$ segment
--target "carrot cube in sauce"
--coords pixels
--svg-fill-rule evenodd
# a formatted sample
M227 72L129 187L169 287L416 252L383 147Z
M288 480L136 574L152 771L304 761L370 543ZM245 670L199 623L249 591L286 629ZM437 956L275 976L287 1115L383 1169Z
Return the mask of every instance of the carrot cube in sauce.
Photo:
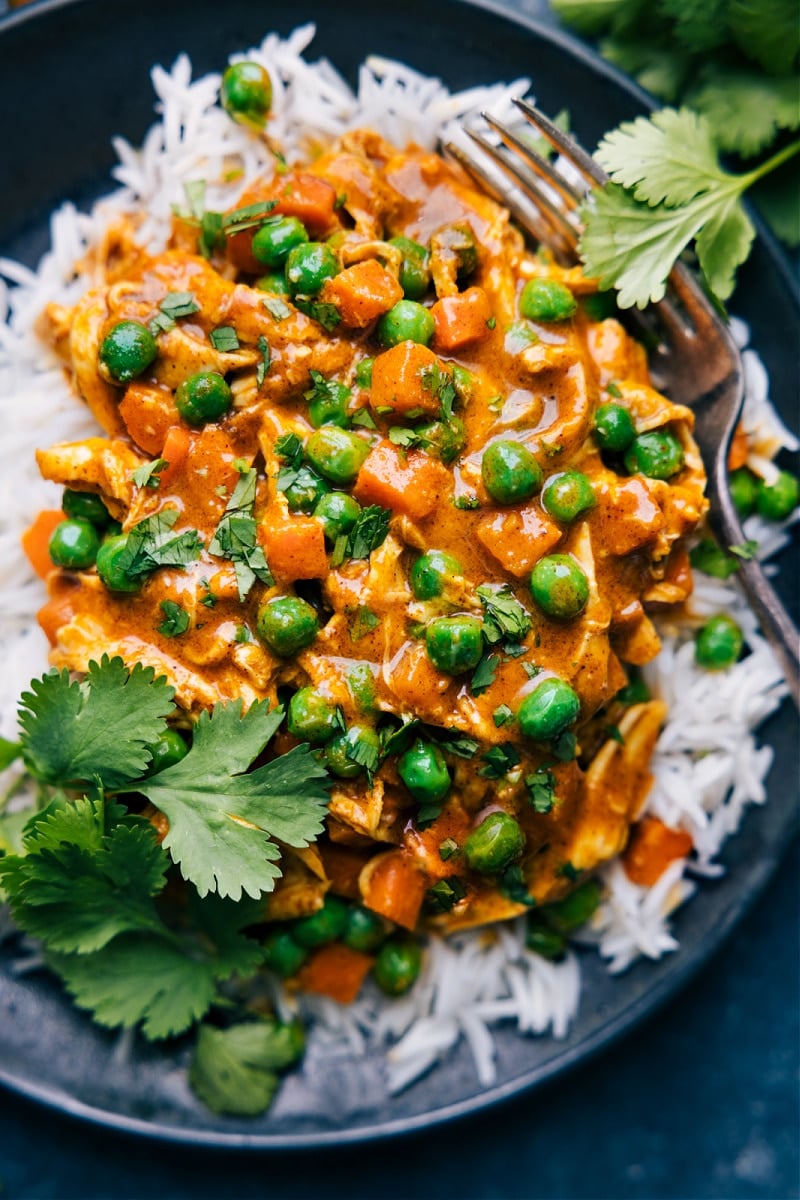
M329 572L322 524L317 518L300 516L274 518L266 521L259 527L259 537L263 545L269 567L277 579L287 581L322 578Z
M407 852L396 850L379 855L370 862L362 873L360 884L363 905L406 929L413 930L417 922L429 881Z
M399 415L417 411L438 414L440 402L434 388L426 385L441 365L436 355L426 347L412 341L404 341L376 357L373 364L370 404L376 411L391 410Z
M406 515L414 519L420 519L429 515L446 494L452 483L450 474L442 464L422 452L413 452L406 455L390 441L384 440L374 447L362 466L353 489L353 494L363 504L376 504L389 509L394 513Z
M672 861L687 856L693 845L691 836L686 831L672 829L654 816L646 815L633 828L628 846L623 857L625 872L630 880L640 886L649 887L656 883Z
M35 573L41 578L46 578L55 568L49 552L49 541L56 527L65 519L66 515L62 510L45 510L40 512L34 521L21 537L22 547Z
M142 450L154 456L159 456L170 429L178 424L179 418L171 389L135 381L128 386L119 406L119 412L130 437Z
M535 564L559 542L562 536L562 530L544 514L538 506L532 505L527 507L498 512L481 520L476 530L478 540L509 573L521 578L529 573Z
M342 1004L350 1004L356 999L374 962L374 957L338 942L334 942L319 948L301 968L296 977L300 987L304 990L329 997Z
M444 297L436 302L430 310L435 322L434 344L439 351L452 352L483 339L489 332L489 322L492 315L490 303L486 293L481 287L473 287L457 295Z
M334 305L339 312L343 324L351 328L364 329L402 298L403 293L398 281L373 258L347 268L331 279L326 280L320 293L320 300Z

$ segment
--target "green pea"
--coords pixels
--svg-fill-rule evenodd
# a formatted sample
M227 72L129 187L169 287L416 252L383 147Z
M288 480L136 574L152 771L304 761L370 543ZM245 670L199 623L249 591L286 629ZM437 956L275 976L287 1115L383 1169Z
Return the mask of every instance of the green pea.
M276 216L267 219L255 232L251 245L252 253L255 258L269 268L275 269L282 268L292 248L309 242L309 237L306 228L296 217L286 216Z
M412 240L403 236L390 239L389 244L399 249L402 255L399 277L399 282L406 299L418 301L424 297L430 286L430 272L428 266L428 253L425 248Z
M478 619L468 616L439 617L430 622L426 629L426 647L429 659L437 669L451 675L456 675L475 668L480 660L483 650L482 625Z
M800 498L800 483L796 477L790 473L782 470L775 481L769 484L763 480L758 480L756 492L756 506L760 515L768 520L779 521L789 516L797 505Z
M127 557L127 536L120 534L105 538L97 552L96 567L99 576L110 591L124 593L133 593L138 591L141 585L140 581L130 579L127 574L120 560Z
M629 412L625 407L612 403L607 403L599 406L595 413L594 422L595 438L602 449L612 453L622 453L627 450L636 435L633 421Z
M346 926L341 940L351 949L365 953L372 953L386 940L387 930L384 920L377 914L368 909L358 906L351 906L348 911Z
M690 562L693 568L697 569L708 575L716 578L725 579L736 573L739 568L740 560L725 553L712 539L704 539L690 551Z
M384 347L391 347L406 341L411 341L428 346L432 340L435 327L433 318L429 310L414 301L405 299L398 302L380 318L376 331L377 339Z
M349 533L355 524L362 508L355 499L346 492L332 491L320 497L313 511L313 515L322 522L325 537L333 544L339 536Z
M83 519L68 519L59 523L54 529L49 541L49 552L51 560L55 565L66 569L77 570L86 569L94 565L101 543L100 536L95 526Z
M463 421L454 415L447 421L435 421L421 427L417 431L422 447L446 464L453 462L462 452L466 443L466 434Z
M175 404L181 417L188 424L194 427L199 427L218 420L230 410L232 403L231 389L221 374L211 371L202 371L194 374L180 384L175 395Z
M470 225L465 222L457 222L438 229L431 237L431 254L435 254L441 261L456 260L456 278L460 283L478 268L478 252L474 234Z
M521 827L513 817L503 811L495 811L490 814L473 830L464 842L463 852L466 863L470 869L483 873L491 874L499 872L521 855L525 845L525 838Z
M546 511L560 521L571 522L582 513L592 508L596 502L593 488L587 476L576 470L569 470L550 477L545 484L542 493L541 502Z
M387 940L379 950L373 970L373 976L379 988L388 996L399 996L407 992L416 981L420 973L422 958L421 948L418 942L409 936L397 936Z
M646 684L640 675L631 673L629 676L628 682L617 694L617 698L623 705L630 706L647 702L650 698L650 693Z
M310 436L306 448L306 456L319 473L336 485L347 485L354 482L364 461L370 452L370 444L364 439L353 433L334 426L325 425Z
M314 744L321 744L330 740L340 727L340 720L336 708L316 688L305 686L293 694L288 707L287 726L290 733L298 739Z
M338 735L327 744L325 750L325 760L330 772L341 778L354 778L364 773L365 767L357 758L376 759L380 752L380 742L377 734L373 728L366 725L352 724L345 733Z
M348 407L352 394L349 388L337 381L329 380L324 389L313 389L305 395L310 400L308 411L309 420L315 429L327 424L333 424L344 428L349 422Z
M563 935L567 935L587 922L599 906L602 896L602 888L597 880L589 879L582 883L562 899L544 906L541 911L542 915L553 928Z
M551 928L539 917L535 918L530 917L526 938L526 944L528 949L549 961L555 961L563 956L566 946L566 941L563 935Z
M255 287L259 290L283 297L289 297L289 289L284 274L276 272L272 272L262 276L255 282Z
M498 440L490 444L483 453L481 471L484 487L494 501L501 504L515 504L525 501L535 494L541 486L543 478L542 470L531 452L521 442L510 440Z
M411 568L410 581L415 598L424 601L434 599L441 595L447 582L463 573L463 568L459 561L445 551L431 550L419 557Z
M467 403L473 396L476 384L475 376L468 370L459 364L453 364L452 368L453 382L458 399L463 403Z
M263 943L265 966L283 978L287 978L297 973L308 957L308 950L297 943L289 931L285 929L275 929L268 933Z
M102 341L99 351L99 359L108 375L114 382L126 384L143 373L155 360L158 354L158 348L155 338L144 324L133 320L126 320L115 324Z
M103 529L109 525L111 518L108 510L99 496L94 493L65 489L62 498L62 508L67 517L88 521L98 528Z
M321 289L326 280L339 274L339 263L332 249L327 244L316 242L307 242L291 249L286 259L285 274L291 296L315 296Z
M368 357L359 361L355 371L355 381L358 387L364 389L369 389L372 384L372 376L373 372L374 358Z
M414 798L422 803L435 803L444 799L450 791L452 780L441 750L435 745L418 737L411 748L402 755L398 762L398 774Z
M626 452L624 458L625 468L632 473L639 472L651 478L667 480L683 469L685 455L679 439L670 431L666 429L648 431L636 436Z
M308 466L303 464L296 472L292 472L288 483L282 488L290 511L295 512L311 513L319 502L330 490L328 483Z
M730 473L728 481L731 497L740 519L745 519L755 512L758 481L756 477L748 468L744 467Z
M523 700L517 715L519 727L524 736L539 741L545 741L555 738L576 721L580 710L580 701L575 691L567 682L556 677L551 677L544 680Z
M354 662L347 674L347 686L351 696L359 711L366 714L374 714L377 710L377 698L375 680L370 662Z
M188 754L189 748L186 742L179 732L171 727L167 727L161 733L156 743L149 747L152 761L147 775L153 775L178 763Z
M543 558L535 565L530 578L530 590L536 603L547 616L568 621L580 614L588 602L589 586L586 576L575 560L567 555L551 555Z
M545 279L530 279L524 286L520 296L519 309L521 316L528 319L541 322L559 322L571 318L577 310L577 301L568 287L561 282Z
M306 917L302 918L294 923L291 930L292 938L302 946L308 948L315 948L340 938L344 931L347 923L348 909L346 902L339 897L327 894L320 909Z
M738 624L727 614L719 614L712 617L698 630L695 640L695 659L699 665L709 670L722 670L730 667L740 658L744 640L742 631Z
M257 633L275 654L281 657L291 657L312 643L319 632L319 621L315 610L302 598L291 596L279 596L266 601L259 610L257 620Z
M220 90L220 101L223 108L236 122L259 129L263 129L272 104L272 84L268 73L261 64L251 61L243 61L229 65L223 74Z

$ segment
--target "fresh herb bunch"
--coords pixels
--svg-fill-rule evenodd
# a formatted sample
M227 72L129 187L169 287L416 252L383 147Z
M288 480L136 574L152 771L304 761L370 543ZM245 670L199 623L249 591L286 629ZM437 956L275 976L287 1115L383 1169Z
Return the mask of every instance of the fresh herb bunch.
M642 306L663 296L666 278L675 260L693 240L705 282L720 302L734 291L736 271L748 255L755 231L740 199L747 190L778 237L791 246L800 245L800 172L796 156L800 142L789 142L789 133L800 126L798 67L800 31L795 0L656 0L552 0L553 11L579 34L599 39L600 52L670 107L623 125L605 136L596 155L612 182L582 210L585 230L580 249L587 270L618 290L621 307ZM722 167L719 155L734 156L736 171Z
M197 720L186 756L157 772L152 765L174 709L174 689L150 668L127 668L119 657L90 663L83 682L73 681L67 671L53 671L33 682L20 701L20 741L0 743L0 759L5 767L19 757L39 788L39 806L22 813L0 813L0 887L19 928L43 942L46 958L77 1003L105 1027L139 1027L146 1038L156 1040L184 1033L217 1005L229 1012L236 981L251 976L265 958L261 943L244 932L264 918L265 898L281 875L279 842L304 848L320 834L327 805L327 773L304 744L253 768L283 719L283 710L259 701L243 712L241 700L217 705ZM249 1013L245 1024L223 1032L203 1025L192 1074L202 1099L220 1111L250 1112L267 1103L277 1083L275 1075L301 1053L303 1039L272 1022L253 1022ZM141 814L144 798L169 820L168 830L160 841L155 824ZM168 898L168 874L175 864L186 882L181 902ZM239 1104L224 1084L233 1069L244 1088Z

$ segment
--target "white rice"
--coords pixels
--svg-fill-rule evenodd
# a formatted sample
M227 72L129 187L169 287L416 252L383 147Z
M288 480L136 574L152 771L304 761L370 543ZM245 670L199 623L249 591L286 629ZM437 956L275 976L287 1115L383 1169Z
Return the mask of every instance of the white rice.
M192 80L190 59L181 54L170 71L157 66L152 73L159 117L139 150L115 138L117 191L83 215L67 202L51 218L51 248L35 272L5 259L0 261L0 391L6 399L0 479L0 558L4 571L0 631L6 654L0 680L0 734L15 737L17 701L23 688L46 668L47 644L33 618L46 596L20 549L20 536L38 510L60 506L60 490L40 479L34 460L35 447L96 434L95 424L69 391L60 364L35 336L34 322L48 301L72 304L93 281L73 268L119 212L147 212L140 238L155 252L164 246L174 204L183 204L185 182L206 179L208 207L224 209L235 203L247 179L272 172L275 161L264 143L235 124L216 106L219 75ZM778 668L735 584L698 576L687 623L665 628L663 653L646 671L648 686L671 706L653 761L654 785L646 807L669 825L689 830L696 850L691 860L674 862L650 890L633 885L617 861L601 872L608 893L586 935L616 973L643 955L654 960L677 948L669 917L697 888L690 875L715 876L722 868L714 861L725 839L737 829L747 804L763 804L772 751L757 744L753 731L780 704L787 691ZM575 953L553 965L525 949L525 920L493 930L430 940L421 979L407 997L387 1003L373 989L348 1009L319 997L290 998L276 987L274 999L281 1013L300 1008L314 1019L311 1044L316 1052L332 1055L363 1054L367 1048L386 1047L386 1085L391 1093L408 1086L465 1038L481 1085L489 1086L496 1076L491 1025L513 1021L520 1034L565 1037L580 1002L580 968ZM262 62L274 82L274 102L270 133L292 161L348 129L369 125L400 146L411 140L433 149L439 136L458 137L460 120L488 109L504 120L514 119L511 98L529 91L527 78L452 95L441 83L394 62L372 58L361 67L355 94L327 60L308 61L302 56L315 33L307 24L283 40L272 34L242 57ZM742 349L747 393L743 420L753 448L750 466L768 479L774 474L773 458L780 448L798 446L769 403L767 375L740 320L733 329ZM745 632L750 655L728 671L711 675L695 667L691 639L692 624L719 610L733 612ZM777 527L752 518L745 530L770 555L786 543L788 521ZM3 782L13 783L15 767Z

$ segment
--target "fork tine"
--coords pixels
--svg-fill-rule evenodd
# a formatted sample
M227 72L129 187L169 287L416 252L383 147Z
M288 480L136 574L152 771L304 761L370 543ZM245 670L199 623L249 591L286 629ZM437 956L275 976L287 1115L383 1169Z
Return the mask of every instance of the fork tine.
M542 179L556 191L570 211L574 210L583 198L581 194L553 168L550 163L522 138L487 112L482 112L482 117L487 123L500 137L505 145L522 159L535 175Z
M510 211L520 226L538 242L544 243L553 249L559 261L574 262L574 254L569 246L565 246L563 238L543 216L541 210L531 202L527 195L519 186L519 180L514 180L515 186L510 189L505 179L498 171L488 169L484 162L465 148L452 142L447 142L441 147L447 154L454 158L480 188L488 192Z
M512 101L529 123L535 127L550 143L558 151L574 165L590 186L603 186L607 181L607 176L588 153L572 138L565 134L543 113L533 105L521 98L516 98Z
M498 147L477 131L467 128L466 132L492 162L536 208L549 229L551 239L554 235L563 242L565 248L574 254L574 250L577 240L577 232L562 209L555 204L538 185L537 178L527 179L515 164L504 156Z

